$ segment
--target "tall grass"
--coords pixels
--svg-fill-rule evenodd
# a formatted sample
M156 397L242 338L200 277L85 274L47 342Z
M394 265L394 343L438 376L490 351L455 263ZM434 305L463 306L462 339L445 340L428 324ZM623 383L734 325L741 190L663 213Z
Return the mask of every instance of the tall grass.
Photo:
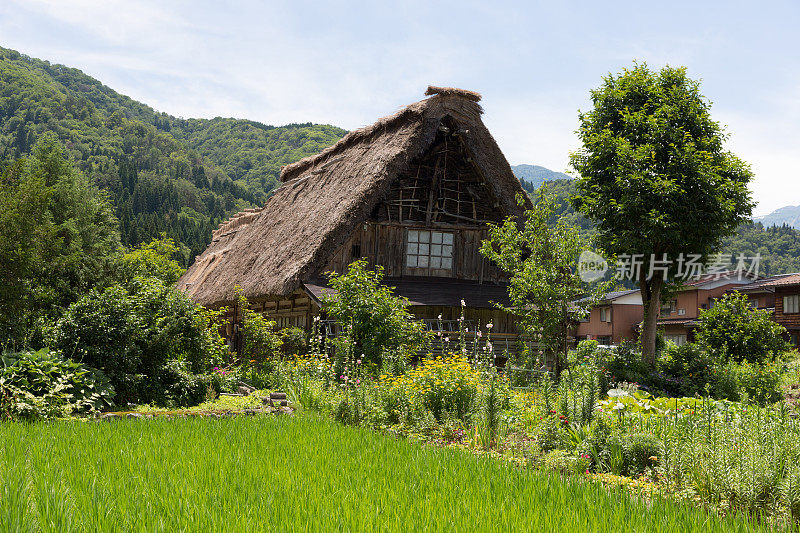
M754 531L759 527L742 519L713 517L695 508L657 499L647 505L580 479L564 480L451 449L437 449L379 435L367 429L341 426L319 416L270 418L117 420L109 423L73 422L28 425L8 424L0 426L0 531L11 531L389 531Z

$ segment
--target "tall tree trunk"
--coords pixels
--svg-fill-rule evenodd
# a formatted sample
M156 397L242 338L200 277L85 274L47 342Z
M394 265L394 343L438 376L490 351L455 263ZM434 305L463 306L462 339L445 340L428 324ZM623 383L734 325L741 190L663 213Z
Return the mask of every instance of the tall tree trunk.
M659 271L654 272L652 278L648 280L646 273L643 268L640 277L640 288L642 299L644 313L642 329L640 338L643 361L652 367L655 366L656 352L656 343L657 321L659 316L661 305L661 294L664 282L663 277L663 273Z

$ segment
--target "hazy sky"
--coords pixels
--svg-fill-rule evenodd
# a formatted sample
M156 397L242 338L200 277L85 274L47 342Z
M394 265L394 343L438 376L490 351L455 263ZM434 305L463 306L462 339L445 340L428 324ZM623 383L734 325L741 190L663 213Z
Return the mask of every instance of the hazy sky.
M276 125L292 122L327 123L354 130L421 98L428 84L462 87L483 93L484 119L510 162L539 164L558 171L568 170L568 153L576 147L577 110L589 108L589 93L608 72L618 72L636 59L658 69L665 64L688 67L690 77L702 79L702 91L713 103L712 116L728 127L730 149L751 164L756 174L753 189L759 215L800 200L800 2L630 2L598 1L504 2L309 2L96 0L0 0L0 45L29 55L78 68L118 91L168 114L186 117L234 116Z

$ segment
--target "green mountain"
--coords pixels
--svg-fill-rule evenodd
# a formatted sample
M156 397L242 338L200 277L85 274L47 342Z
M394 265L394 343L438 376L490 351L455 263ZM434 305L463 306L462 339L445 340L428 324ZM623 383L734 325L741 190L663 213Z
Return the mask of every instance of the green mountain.
M524 188L530 192L546 181L561 180L569 180L572 178L565 173L553 171L544 167L536 165L520 164L511 167L515 175L522 183Z
M785 206L774 211L764 216L754 218L754 220L761 223L766 227L771 226L781 226L786 225L796 229L800 229L800 206Z
M0 163L7 164L28 154L35 141L46 131L54 131L78 168L108 193L120 223L122 243L129 246L140 244L164 233L181 243L183 263L188 263L207 245L213 229L225 218L236 211L262 204L276 183L281 166L317 152L339 139L346 131L332 126L301 124L273 127L252 121L228 118L204 119L178 119L120 94L78 70L29 57L12 50L0 48Z

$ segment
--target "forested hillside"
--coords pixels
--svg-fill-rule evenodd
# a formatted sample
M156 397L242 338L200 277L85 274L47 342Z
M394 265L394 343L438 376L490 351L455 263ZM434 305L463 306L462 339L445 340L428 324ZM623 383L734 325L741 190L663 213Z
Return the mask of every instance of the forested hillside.
M0 48L0 164L6 166L28 153L45 131L53 131L65 146L77 167L108 194L119 222L122 244L131 246L146 242L164 233L181 243L181 260L186 265L206 246L212 231L222 219L239 210L261 204L275 185L280 166L317 152L339 139L346 132L336 127L305 124L273 127L246 120L228 119L179 119L153 109L116 92L78 70L28 57L11 50Z

